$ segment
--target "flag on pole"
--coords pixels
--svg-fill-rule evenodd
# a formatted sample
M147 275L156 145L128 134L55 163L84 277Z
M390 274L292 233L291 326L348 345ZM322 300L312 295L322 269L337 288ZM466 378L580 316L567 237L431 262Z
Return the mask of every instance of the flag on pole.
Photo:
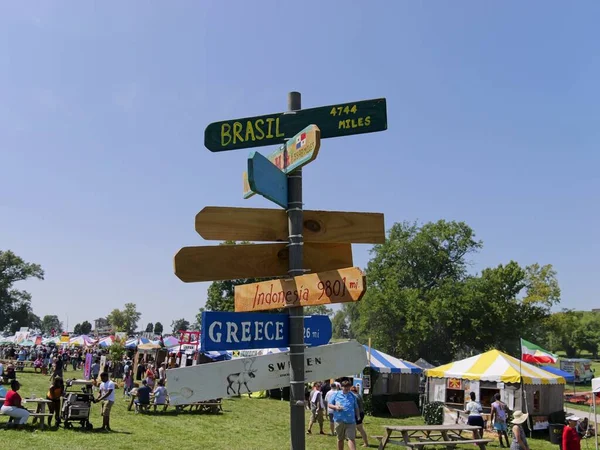
M558 356L542 348L537 345L523 339L521 339L521 359L526 362L536 364L542 363L547 364L552 363L556 363L558 359Z

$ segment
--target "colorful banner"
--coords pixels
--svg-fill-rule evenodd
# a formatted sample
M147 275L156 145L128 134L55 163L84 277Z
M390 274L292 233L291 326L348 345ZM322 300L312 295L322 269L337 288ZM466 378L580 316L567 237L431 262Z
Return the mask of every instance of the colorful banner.
M100 374L104 373L106 364L106 356L104 355L103 354L100 358Z
M462 390L463 388L462 384L462 380L457 378L449 378L447 381L447 388L449 389L458 390Z
M92 358L93 358L91 353L87 353L85 358L84 373L84 377L87 381L91 378L91 374Z

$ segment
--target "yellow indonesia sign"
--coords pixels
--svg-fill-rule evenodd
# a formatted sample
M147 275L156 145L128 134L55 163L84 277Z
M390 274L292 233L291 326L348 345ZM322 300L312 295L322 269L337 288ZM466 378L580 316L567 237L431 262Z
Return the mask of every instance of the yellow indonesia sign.
M363 272L356 267L342 269L300 276L292 279L282 279L243 285L235 286L235 312L257 311L297 306L308 306L359 301L366 291L366 278Z

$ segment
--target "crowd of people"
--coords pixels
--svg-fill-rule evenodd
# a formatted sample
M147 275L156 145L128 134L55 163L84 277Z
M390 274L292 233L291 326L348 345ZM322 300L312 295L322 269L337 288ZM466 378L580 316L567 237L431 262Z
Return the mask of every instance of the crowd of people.
M314 383L308 398L308 403L311 413L307 431L307 434L312 434L312 427L317 422L319 426L319 433L324 435L324 416L328 416L330 428L330 434L337 436L338 449L343 450L345 441L347 441L350 450L355 450L356 431L359 431L363 441L362 447L368 447L368 437L363 425L365 414L363 398L356 386L355 387L347 377L331 383L327 381Z
M12 418L9 427L22 428L26 424L31 414L23 405L19 392L21 385L17 377L17 372L24 367L24 363L31 363L35 371L49 376L50 383L46 396L49 411L52 415L48 420L50 427L53 421L56 426L61 426L61 401L65 393L64 373L71 369L75 371L82 370L88 353L92 355L92 362L89 372L89 377L98 391L98 396L91 399L94 403L98 402L102 403L101 414L103 419L102 430L110 431L110 413L115 400L116 380L122 379L124 398L131 398L129 410L134 406L136 413L147 410L153 404L155 412L158 406L164 412L168 403L168 395L166 387L166 363L161 363L157 368L152 358L140 358L135 374L132 354L125 354L120 362L106 358L104 367L101 367L101 356L107 356L105 349L91 348L86 349L39 345L31 348L13 345L0 346L0 397L4 398L0 412ZM10 384L10 390L6 390L1 384ZM2 360L10 362L3 365Z

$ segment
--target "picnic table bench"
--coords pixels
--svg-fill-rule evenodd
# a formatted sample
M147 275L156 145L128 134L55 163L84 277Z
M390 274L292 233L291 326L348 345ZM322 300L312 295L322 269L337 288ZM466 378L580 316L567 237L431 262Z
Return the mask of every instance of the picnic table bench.
M46 405L52 402L48 400L41 398L34 399L23 399L23 404L34 403L38 404L35 411L28 410L32 419L32 426L39 422L39 425L42 430L45 426L45 419L53 416L53 414L46 412ZM0 402L4 402L5 398L1 396ZM12 418L8 421L10 424Z
M454 449L459 445L474 444L479 446L481 450L485 450L486 444L492 441L491 439L481 439L481 427L459 424L448 424L444 425L425 425L403 426L384 426L386 434L382 436L372 436L380 441L379 448L381 450L389 444L421 449L427 446L445 446L449 449ZM462 435L463 432L471 432L475 433L475 438L467 438Z
M189 404L185 404L175 405L176 412L181 412L185 410L185 408L189 408L189 411L195 410L198 411L210 413L218 413L219 411L223 411L222 407L222 403L220 399L216 400L213 400L193 403Z

